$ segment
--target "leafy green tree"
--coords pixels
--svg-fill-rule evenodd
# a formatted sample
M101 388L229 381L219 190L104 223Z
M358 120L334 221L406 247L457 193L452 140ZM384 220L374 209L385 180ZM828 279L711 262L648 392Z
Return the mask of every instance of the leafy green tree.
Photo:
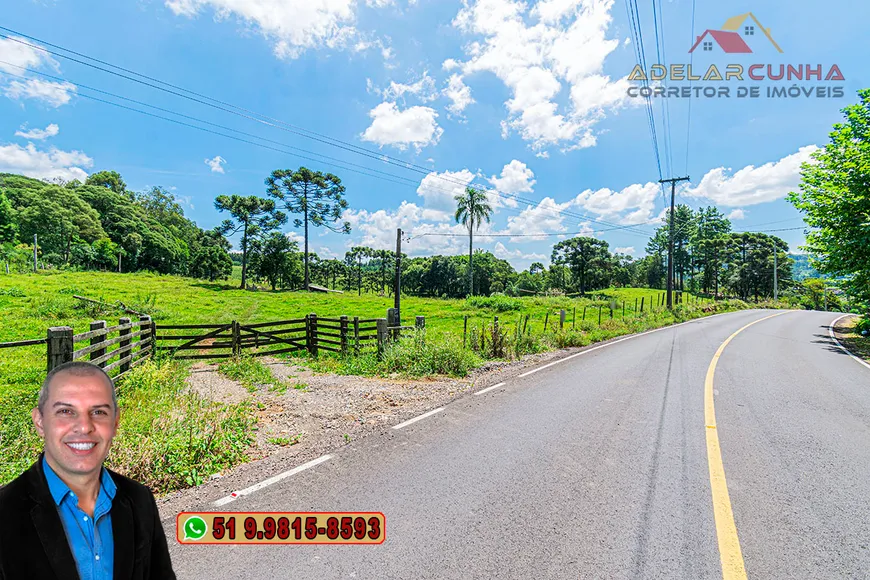
M559 242L553 248L551 261L555 265L563 265L569 267L577 283L581 294L585 294L588 289L604 287L606 280L606 272L611 258L607 242L589 237L577 237Z
M228 278L232 273L232 262L226 250L217 246L204 246L195 252L192 257L191 268L191 276L204 279L211 281Z
M10 200L6 196L4 192L0 189L0 244L14 242L17 238L18 232L18 228L15 211Z
M711 206L698 209L696 217L694 230L691 234L691 240L693 267L700 269L701 277L699 286L704 292L708 292L714 287L718 287L719 272L722 262L723 236L731 232L731 222L715 207Z
M858 91L859 103L843 108L844 122L835 124L828 145L812 153L812 161L802 165L800 191L788 194L788 200L805 215L805 221L812 229L807 233L805 249L816 259L812 263L827 275L847 277L842 286L863 304L865 310L870 316L870 88Z
M86 179L85 184L107 188L118 194L127 194L126 184L119 173L115 171L101 171L92 174Z
M464 194L456 195L457 208L455 212L455 220L468 228L469 234L469 251L467 275L468 279L468 296L474 295L473 241L473 232L479 228L483 221L490 222L493 210L487 199L486 192L467 186Z
M310 278L309 263L309 224L318 227L325 227L331 231L338 233L349 234L351 230L350 222L340 220L348 204L344 197L345 188L341 183L340 178L332 174L313 171L301 166L298 170L276 170L266 179L267 193L279 203L279 207L290 214L302 214L302 219L294 219L294 227L304 227L304 288L308 291Z
M103 238L94 242L92 246L94 253L94 260L98 267L104 268L108 270L115 270L117 266L119 254L123 257L124 251L120 246L108 238Z
M273 291L279 286L288 287L296 286L302 279L300 264L297 258L298 248L297 243L290 240L285 234L278 232L272 232L262 241L262 248L255 273L258 276L267 279Z
M286 222L286 215L276 210L274 202L256 196L220 195L215 199L215 208L220 212L229 212L233 219L224 220L217 230L223 236L232 235L241 232L242 267L240 288L244 289L246 285L248 252L251 238L271 231Z

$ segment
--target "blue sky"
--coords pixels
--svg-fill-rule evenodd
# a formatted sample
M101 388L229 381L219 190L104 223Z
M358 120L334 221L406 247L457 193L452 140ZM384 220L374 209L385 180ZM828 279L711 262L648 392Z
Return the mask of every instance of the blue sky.
M266 195L263 181L272 170L306 166L338 174L346 185L352 234L315 233L311 247L323 256L342 255L350 245L392 246L398 226L413 238L405 246L411 255L465 252L467 238L421 234L462 234L450 215L452 195L469 182L488 188L497 213L480 233L503 234L477 243L522 268L547 259L558 237L516 237L520 234L585 232L640 257L664 205L644 100L627 94L638 47L624 0L557 0L524 3L507 0L150 0L76 3L71 0L17 0L4 5L0 26L54 44L158 79L341 142L342 148L169 94L0 37L0 169L40 177L78 177L103 169L118 169L133 190L161 184L183 200L186 214L206 228L224 219L212 206L219 194ZM691 176L677 199L694 207L714 204L732 217L735 229L769 230L801 227L800 215L782 198L799 183L799 167L815 146L823 146L841 108L855 101L855 91L868 85L866 24L870 9L864 2L829 2L822 11L808 1L711 3L676 0L661 2L657 14L663 55L657 55L653 2L639 2L638 14L647 63L692 63L701 74L710 66L765 64L822 65L823 75L836 63L846 80L696 82L693 86L785 88L843 87L844 97L751 98L692 98L689 127L689 98L652 99L663 176ZM744 37L753 54L724 54L721 49L688 51L697 36L751 10L783 50L780 55L762 34ZM119 103L94 88L256 136L244 138L282 150L265 149L95 101L89 96ZM797 249L803 240L802 230L775 232ZM386 165L379 154L415 167ZM683 81L664 81L666 87L688 86ZM359 155L347 149L363 148L375 154Z

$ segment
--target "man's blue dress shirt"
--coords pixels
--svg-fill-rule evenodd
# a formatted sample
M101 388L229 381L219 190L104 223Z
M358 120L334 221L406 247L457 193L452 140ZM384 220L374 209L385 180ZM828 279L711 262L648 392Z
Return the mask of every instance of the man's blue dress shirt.
M78 507L78 496L57 476L43 456L43 467L50 492L55 502L66 533L66 537L75 560L80 580L113 580L114 545L110 510L116 491L116 486L105 467L101 471L101 484L92 518Z

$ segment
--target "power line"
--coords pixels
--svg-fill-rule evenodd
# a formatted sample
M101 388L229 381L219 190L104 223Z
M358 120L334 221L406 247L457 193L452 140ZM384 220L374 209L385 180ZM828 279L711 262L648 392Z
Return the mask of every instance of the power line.
M250 120L377 160L420 174L431 175L440 180L464 187L471 184L440 175L430 169L404 161L304 129L284 122L166 82L83 54L42 40L5 27L0 26L0 29L29 39L130 74L124 74L47 49L1 33L2 37L61 58L66 59L121 78ZM611 226L615 224L586 215L553 208L554 211L566 216ZM508 199L512 199L536 205L540 202L513 195L508 195L493 189L478 187L484 191ZM636 234L651 235L650 233L635 229ZM152 82L146 82L128 75L134 75ZM157 83L170 87L174 90L152 84ZM177 120L165 119L181 124ZM145 114L154 115L140 111L135 111ZM400 179L408 179L397 176L393 176ZM179 90L190 94L187 96Z
M691 89L692 81L692 76L689 74L689 87L690 93L688 105L686 141L685 172L688 175L688 169L690 146L691 117L692 109L692 93ZM695 18L696 0L692 0L692 15L690 35L691 44L694 45L695 23ZM690 53L690 61L689 68L692 68L694 52Z

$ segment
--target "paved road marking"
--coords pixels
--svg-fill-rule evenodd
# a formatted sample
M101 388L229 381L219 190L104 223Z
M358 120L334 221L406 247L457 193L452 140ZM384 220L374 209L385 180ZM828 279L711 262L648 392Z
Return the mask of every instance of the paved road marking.
M443 406L442 408L438 408L411 419L400 424L396 425L391 428L395 429L400 429L405 427L427 417L435 414L439 412L443 411Z
M682 325L700 321L708 320L712 318L734 313L732 312L726 312L713 315L701 317L680 323L667 326L637 334L633 334L629 336L591 348L573 354L518 375L518 377L522 378L558 364L565 362L579 356L610 346L629 340L653 333L675 328Z
M504 386L506 384L505 382L501 382L494 385L476 392L473 394L477 395L481 395L487 392L500 387Z
M713 385L716 366L727 345L740 333L755 324L786 313L781 312L751 322L735 332L723 342L716 352L708 368L706 376L704 397L707 452L714 513L723 580L745 580L747 577L734 519L726 481L715 417Z
M239 491L234 492L230 495L216 501L211 505L218 506L225 505L241 497L262 489L300 472L315 466L330 459L332 455L325 455L297 467L274 476L254 485Z
M834 334L833 329L838 322L842 319L848 316L852 316L849 314L841 316L832 322L829 326L829 334L832 339L842 351L860 364L870 369L870 364L863 360L859 358L853 354L841 344Z

